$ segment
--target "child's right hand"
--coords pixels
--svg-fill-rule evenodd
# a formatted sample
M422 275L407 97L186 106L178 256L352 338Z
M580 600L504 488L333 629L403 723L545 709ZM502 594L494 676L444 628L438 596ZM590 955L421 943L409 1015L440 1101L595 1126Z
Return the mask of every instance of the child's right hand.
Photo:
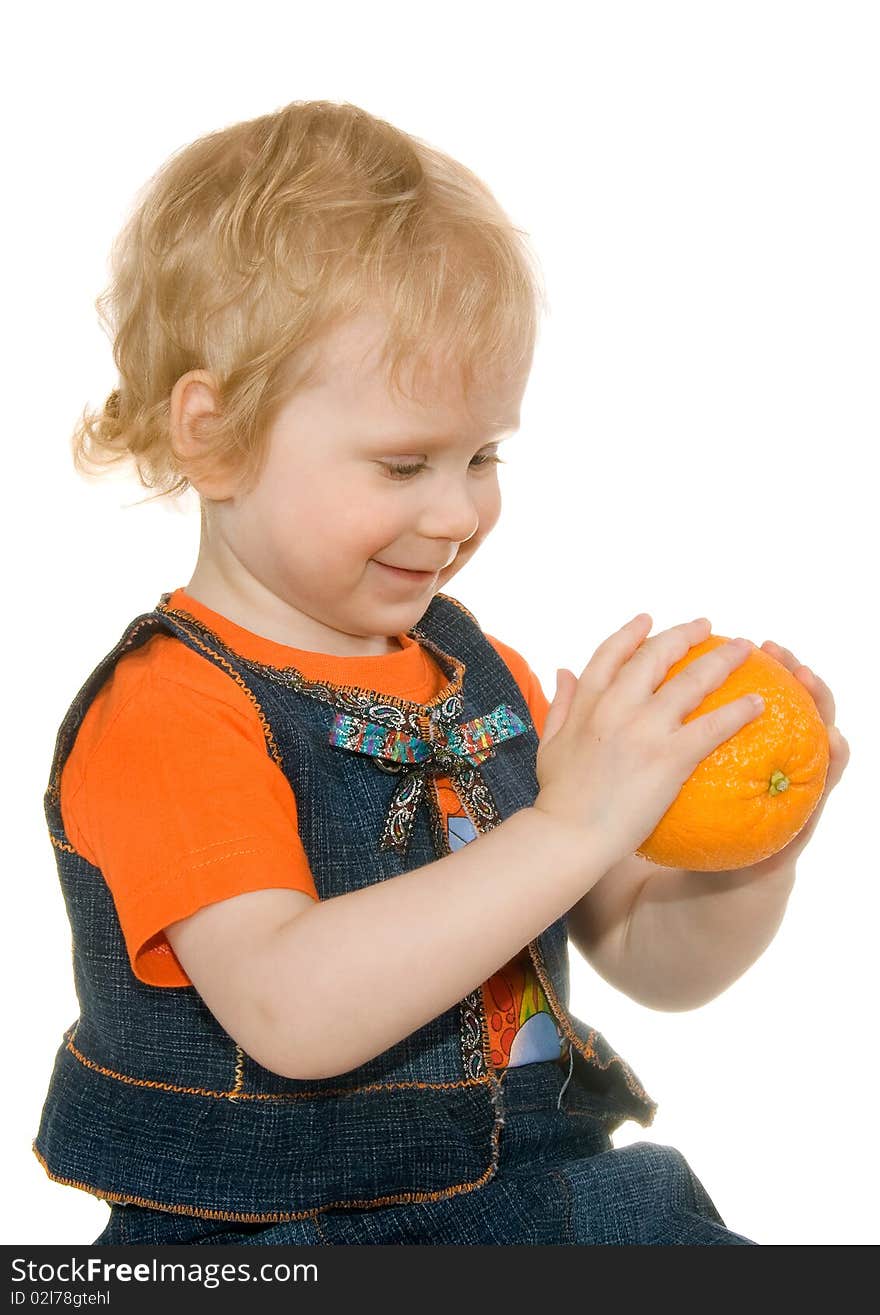
M600 843L612 863L630 854L651 834L699 763L762 711L746 695L683 724L683 720L750 654L754 645L727 642L697 658L658 690L671 666L711 634L711 623L705 618L671 628L647 640L652 618L643 613L601 643L579 677L561 668L535 762L539 791L533 806Z

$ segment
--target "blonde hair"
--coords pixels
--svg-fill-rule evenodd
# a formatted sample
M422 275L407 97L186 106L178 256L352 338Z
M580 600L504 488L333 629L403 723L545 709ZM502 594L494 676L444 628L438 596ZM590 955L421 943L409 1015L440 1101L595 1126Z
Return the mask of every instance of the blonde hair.
M546 299L535 256L482 180L452 158L350 103L296 100L282 109L204 136L172 155L143 188L111 251L111 282L94 303L113 343L119 382L100 411L84 412L72 438L74 466L83 475L126 460L134 463L140 483L161 497L181 493L191 485L171 447L170 396L177 379L193 369L209 370L217 385L221 412L205 430L205 453L187 461L190 474L220 468L247 482L258 475L268 427L279 406L314 377L321 336L367 305L378 305L387 315L390 330L381 357L392 387L403 393L402 372L408 364L418 372L438 350L457 368L464 396L483 371L529 369Z

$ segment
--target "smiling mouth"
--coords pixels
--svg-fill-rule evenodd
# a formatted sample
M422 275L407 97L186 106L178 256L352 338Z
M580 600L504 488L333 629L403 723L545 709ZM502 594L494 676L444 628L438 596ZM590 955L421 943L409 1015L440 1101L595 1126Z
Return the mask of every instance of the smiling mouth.
M377 559L371 559L377 564L401 578L408 578L414 581L422 580L426 581L431 579L438 574L439 569L432 571L417 571L406 568L398 567L382 562Z

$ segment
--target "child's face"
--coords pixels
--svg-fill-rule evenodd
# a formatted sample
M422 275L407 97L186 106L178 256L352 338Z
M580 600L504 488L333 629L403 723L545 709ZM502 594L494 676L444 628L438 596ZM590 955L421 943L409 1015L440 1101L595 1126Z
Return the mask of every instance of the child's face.
M223 590L228 590L227 614L241 625L295 647L342 655L381 654L397 647L388 638L413 627L432 599L475 553L499 519L501 503L497 466L491 459L504 435L516 429L527 372L476 389L469 412L456 393L441 387L426 406L393 395L376 367L382 324L373 312L366 312L331 333L324 345L322 378L284 405L270 430L265 464L255 488L205 505L210 524L190 588L195 597L210 572L212 598L202 600L222 612ZM418 465L416 473L394 473L401 465ZM406 568L423 574L403 574L388 567Z

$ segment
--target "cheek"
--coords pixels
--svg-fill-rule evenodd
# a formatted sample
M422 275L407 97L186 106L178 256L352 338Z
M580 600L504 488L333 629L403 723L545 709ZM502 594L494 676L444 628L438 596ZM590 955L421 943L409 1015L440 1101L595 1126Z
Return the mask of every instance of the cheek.
M363 538L371 517L362 491L351 479L347 481L334 471L307 468L278 482L278 490L291 490L283 499L283 506L276 500L273 517L276 527L282 528L288 542L328 540L340 545L355 544Z
M478 504L479 512L479 527L475 538L480 542L494 528L500 518L501 510L501 492L497 480L493 480L491 486L480 499Z
M378 499L371 502L360 495L335 501L323 510L321 519L324 533L333 537L338 543L356 551L370 549L370 553L400 533L401 517L392 515L392 509Z
M486 490L477 501L479 524L477 531L471 538L462 543L454 560L445 573L441 573L440 580L441 588L444 581L459 570L474 554L494 528L500 518L501 508L501 495L497 483L494 488Z

